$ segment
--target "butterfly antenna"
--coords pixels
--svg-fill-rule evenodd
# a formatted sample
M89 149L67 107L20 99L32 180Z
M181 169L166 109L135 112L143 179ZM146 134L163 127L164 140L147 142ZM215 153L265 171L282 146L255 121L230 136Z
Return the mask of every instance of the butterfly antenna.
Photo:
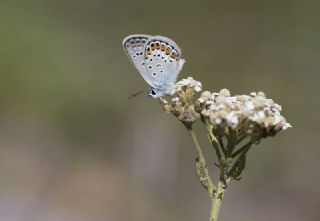
M128 97L128 99L131 99L144 92L146 92L146 90L142 90L140 91L135 93L131 93Z

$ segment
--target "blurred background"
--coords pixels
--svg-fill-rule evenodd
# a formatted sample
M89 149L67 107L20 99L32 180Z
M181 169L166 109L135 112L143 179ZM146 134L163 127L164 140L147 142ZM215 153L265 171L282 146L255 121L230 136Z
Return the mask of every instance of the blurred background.
M320 221L319 161L320 83L320 56L319 1L282 0L256 1L251 0L237 1L176 1L82 0L76 1L52 0L0 1L0 221L140 221L159 220L176 221L208 220L210 203L207 194L200 185L194 167L195 152L186 130L176 119L164 113L157 101L142 95L128 101L128 94L149 88L129 61L123 50L121 43L125 36L136 33L167 36L175 40L183 50L183 56L187 61L178 79L191 76L203 83L205 89L213 91L228 88L232 94L247 94L252 91L263 91L283 107L283 114L292 125L292 129L264 141L249 153L248 162L241 181L231 183L222 206L220 220L299 221ZM202 127L196 127L197 133L203 147L213 156Z

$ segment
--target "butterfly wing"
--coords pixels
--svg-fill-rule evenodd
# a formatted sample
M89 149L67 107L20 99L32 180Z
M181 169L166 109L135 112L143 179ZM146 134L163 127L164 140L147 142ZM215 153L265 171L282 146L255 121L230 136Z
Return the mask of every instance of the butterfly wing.
M147 74L147 78L150 80L150 86L160 93L159 96L170 91L172 87L176 81L177 77L181 70L185 61L181 57L181 50L176 43L172 40L166 37L158 36L149 37L144 49L145 55L144 62L145 70Z
M149 75L147 71L146 72L145 61L145 46L148 41L151 37L152 36L140 34L136 34L134 35L130 35L125 38L122 43L125 51L130 60L141 75L147 83L151 86L152 86L152 81L149 77Z
M160 36L154 36L139 34L127 36L123 41L123 45L124 49L130 60L141 75L148 84L157 92L157 96L161 96L165 93L169 92L174 84L179 73L180 72L185 61L181 57L181 50L176 43L172 40L166 37Z

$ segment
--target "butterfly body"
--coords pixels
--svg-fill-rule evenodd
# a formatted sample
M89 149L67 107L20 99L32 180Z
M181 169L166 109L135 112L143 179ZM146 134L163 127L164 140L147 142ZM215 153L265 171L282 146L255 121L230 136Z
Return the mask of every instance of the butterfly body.
M131 35L127 37L123 40L123 46L130 60L139 72L144 79L151 87L149 95L155 98L158 98L164 95L169 93L173 86L176 81L176 79L182 68L185 61L181 57L181 50L174 41L166 37L145 35L141 34Z

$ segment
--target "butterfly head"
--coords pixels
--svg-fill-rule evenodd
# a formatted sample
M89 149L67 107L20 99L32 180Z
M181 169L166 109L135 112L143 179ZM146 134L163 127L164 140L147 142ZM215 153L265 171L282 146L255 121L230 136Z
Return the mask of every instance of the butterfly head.
M158 90L154 88L151 88L148 94L149 96L153 98L157 98L162 97L165 93L165 92Z

